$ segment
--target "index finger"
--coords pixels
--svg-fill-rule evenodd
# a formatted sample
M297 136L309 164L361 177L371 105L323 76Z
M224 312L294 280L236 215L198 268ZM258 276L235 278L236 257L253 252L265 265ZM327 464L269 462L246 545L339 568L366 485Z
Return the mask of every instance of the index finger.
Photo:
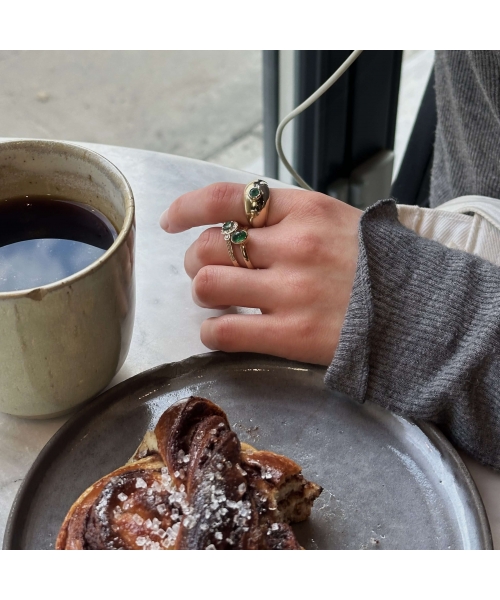
M244 209L243 194L245 185L233 183L220 182L184 194L175 200L167 211L161 215L160 224L163 229L170 233L178 233L194 227L205 225L212 225L231 220L236 221L242 225L248 224ZM270 190L269 207L267 225L272 225L278 223L289 213L297 195L307 193L301 190L273 188Z

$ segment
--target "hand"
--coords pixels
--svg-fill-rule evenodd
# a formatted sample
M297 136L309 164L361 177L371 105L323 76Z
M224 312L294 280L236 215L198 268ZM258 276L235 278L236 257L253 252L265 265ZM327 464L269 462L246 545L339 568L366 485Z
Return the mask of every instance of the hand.
M354 281L358 252L358 227L361 211L323 194L293 189L275 189L271 190L267 227L250 229L246 247L255 270L245 268L237 246L233 251L243 268L234 267L231 263L220 227L208 228L187 251L185 257L185 270L192 279L193 300L201 307L216 308L231 306L259 308L262 313L253 315L227 314L208 319L201 326L201 341L210 349L230 352L243 351L265 353L300 361L329 365L336 349ZM160 222L163 229L170 233L182 232L192 227L234 220L243 226L247 224L242 198L244 186L239 184L218 183L180 196L162 216Z

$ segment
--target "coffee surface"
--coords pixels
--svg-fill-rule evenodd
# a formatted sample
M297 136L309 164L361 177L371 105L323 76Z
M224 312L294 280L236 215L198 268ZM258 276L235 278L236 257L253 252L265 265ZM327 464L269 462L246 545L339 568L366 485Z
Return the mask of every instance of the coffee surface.
M63 279L87 267L101 256L113 243L117 236L116 230L106 217L97 210L80 203L50 196L25 196L0 201L0 292L14 291L35 288Z

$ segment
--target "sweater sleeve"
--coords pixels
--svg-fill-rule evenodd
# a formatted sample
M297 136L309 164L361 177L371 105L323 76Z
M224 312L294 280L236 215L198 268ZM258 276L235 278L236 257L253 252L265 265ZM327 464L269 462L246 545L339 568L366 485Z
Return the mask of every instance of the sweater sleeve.
M437 114L437 124L431 182L430 206L435 207L450 199L471 194L500 198L500 172L498 158L500 154L500 51L436 51L435 56L435 83Z
M338 347L325 379L327 384L361 402L369 400L402 415L432 421L440 426L452 441L484 464L500 469L500 268L471 254L447 248L437 242L421 237L399 223L395 201L384 199L363 213L359 228L360 249L355 280Z

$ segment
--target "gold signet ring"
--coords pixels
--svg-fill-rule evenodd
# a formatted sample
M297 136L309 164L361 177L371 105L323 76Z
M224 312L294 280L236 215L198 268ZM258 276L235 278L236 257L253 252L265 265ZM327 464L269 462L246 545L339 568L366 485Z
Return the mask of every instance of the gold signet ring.
M266 225L267 218L269 207L270 194L268 185L266 181L258 179L249 183L244 190L244 207L246 216L250 226L257 227L262 227Z

